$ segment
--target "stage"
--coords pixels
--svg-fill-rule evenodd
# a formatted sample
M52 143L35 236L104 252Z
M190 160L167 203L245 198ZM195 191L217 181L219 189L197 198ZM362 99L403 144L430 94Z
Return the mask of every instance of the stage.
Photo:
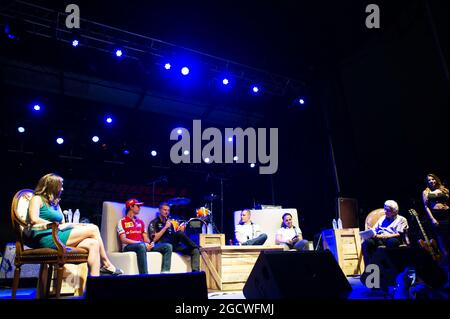
M346 277L352 287L352 291L347 299L352 300L381 300L394 299L391 290L390 294L380 290L367 288L361 283L358 275L353 277ZM220 291L209 289L208 292L208 299L210 300L235 299L242 300L246 299L242 290L230 291ZM35 299L36 295L36 288L19 288L17 294L17 299ZM11 299L11 289L8 287L0 287L0 299L4 300L7 299ZM62 299L84 299L84 296L79 297L67 296L63 296Z

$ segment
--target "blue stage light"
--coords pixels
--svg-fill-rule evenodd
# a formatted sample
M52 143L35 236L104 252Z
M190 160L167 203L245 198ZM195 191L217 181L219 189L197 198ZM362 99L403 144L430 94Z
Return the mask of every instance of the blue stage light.
M18 129L17 129L19 133L24 133L25 132L25 128L23 127L18 127Z
M210 158L206 157L207 158L204 158L205 163L209 163L210 162Z
M301 97L298 101L299 104L304 105L305 104L305 100L302 98Z
M125 155L129 155L130 153L130 151L128 150L124 150L123 153Z
M58 137L56 140L57 144L61 145L62 144L64 143L64 139L62 137Z
M95 143L99 142L99 137L97 136L93 136L92 139L93 142Z
M239 157L238 156L234 156L233 159L234 161L238 161L239 159Z
M151 156L155 157L156 155L157 157L157 152L154 150L151 151Z
M77 47L79 45L79 41L75 39L75 40L72 41L72 45L73 47Z
M186 150L182 153L187 156L188 155L191 153L187 150Z
M164 67L166 70L170 70L171 68L171 64L170 63L166 63L164 66Z
M181 69L181 73L184 75L188 75L190 71L188 67L184 67Z
M233 142L233 138L232 137L228 137L228 142Z
M229 84L229 80L226 78L224 78L222 82L224 85L228 85Z
M110 117L107 117L106 119L106 123L111 124L113 121L114 120Z
M33 106L33 109L36 111L40 111L41 109L40 105L36 104Z
M115 54L117 57L121 57L123 54L122 50L121 49L117 49L115 52Z
M252 168L254 168L256 166L255 163L251 163L250 166Z
M178 129L177 132L178 135L181 135L182 133L182 129Z
M259 92L259 88L257 86L253 86L252 90L254 93L258 93Z

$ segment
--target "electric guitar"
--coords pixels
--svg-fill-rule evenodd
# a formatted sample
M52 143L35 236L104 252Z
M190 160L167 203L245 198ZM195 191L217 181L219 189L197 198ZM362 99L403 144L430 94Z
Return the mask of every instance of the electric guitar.
M413 216L414 216L418 224L424 239L421 239L418 241L420 246L428 252L432 256L433 260L438 261L440 261L441 257L441 254L434 239L428 239L428 237L421 223L417 212L413 209L409 209L409 213Z

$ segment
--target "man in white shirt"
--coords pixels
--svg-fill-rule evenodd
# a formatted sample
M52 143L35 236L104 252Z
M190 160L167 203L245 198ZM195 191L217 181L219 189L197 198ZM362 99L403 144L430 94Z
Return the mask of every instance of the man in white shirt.
M385 216L382 216L372 228L374 233L373 237L365 240L362 245L362 249L365 263L366 265L370 264L370 259L378 246L384 245L388 248L393 248L397 247L403 243L408 227L408 222L405 217L398 215L399 209L398 204L392 200L387 200L384 205Z
M249 209L245 209L241 211L241 219L239 223L235 228L235 234L236 240L239 245L263 245L267 239L267 235L264 233L262 233L259 225L252 222L251 219L251 213Z

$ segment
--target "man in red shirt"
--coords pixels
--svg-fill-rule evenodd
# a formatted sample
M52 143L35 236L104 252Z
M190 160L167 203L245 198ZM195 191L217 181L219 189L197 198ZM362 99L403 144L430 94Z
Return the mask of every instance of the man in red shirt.
M126 210L126 216L119 220L117 227L118 234L122 245L122 251L126 252L131 251L135 252L137 255L138 266L140 274L148 274L147 259L147 251L157 251L163 254L162 268L162 272L170 272L172 248L171 244L154 244L154 242L150 241L143 221L136 216L140 213L140 208L144 203L140 202L136 199L130 199L125 202Z

